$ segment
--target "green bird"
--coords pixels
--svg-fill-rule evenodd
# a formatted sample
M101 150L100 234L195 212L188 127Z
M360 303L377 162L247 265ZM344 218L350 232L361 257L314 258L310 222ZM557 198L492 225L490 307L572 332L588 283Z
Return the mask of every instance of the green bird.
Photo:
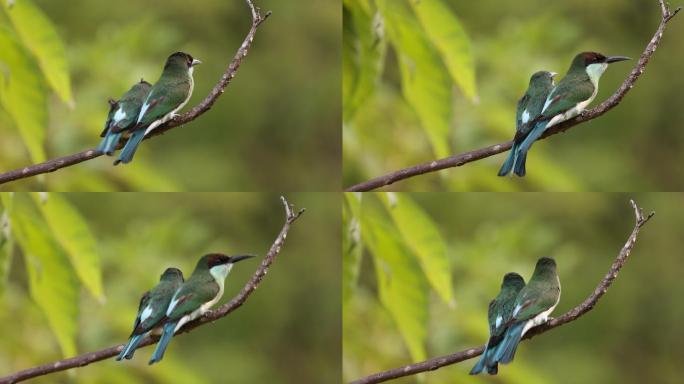
M538 260L533 274L528 283L519 293L516 299L514 310L503 340L498 346L492 357L492 363L502 363L507 364L513 360L518 345L525 333L530 329L546 322L560 300L561 289L555 259L543 257Z
M509 174L515 165L517 158L518 148L531 129L532 127L527 123L532 119L540 114L548 96L554 87L553 78L557 75L555 72L539 71L533 74L530 79L527 91L518 102L516 110L516 133L514 138L512 147L506 160L498 172L498 176L504 176Z
M166 311L174 294L180 287L184 280L182 272L178 269L174 268L167 268L161 276L159 284L147 292L142 296L132 332L128 341L116 359L118 361L124 358L131 359L138 345L143 338L155 328L157 327L164 318Z
M479 360L470 372L471 375L478 374L486 369L489 374L494 375L498 372L498 364L494 363L490 365L488 361L496 347L501 341L511 318L516 298L521 289L525 286L524 280L519 274L510 272L504 276L499 294L490 302L488 310L488 319L490 335L484 351Z
M224 293L224 283L234 264L242 260L254 257L250 255L230 256L215 253L203 256L198 262L192 274L173 296L166 312L166 318L164 319L163 332L158 344L149 363L153 364L160 361L173 335L186 323L198 318L208 311L211 307L217 303Z
M202 62L196 59L189 54L182 52L176 52L169 56L159 79L153 86L141 108L130 138L124 147L119 157L114 164L131 162L137 148L145 136L160 125L174 118L177 112L186 105L192 94L194 86L193 72L194 66Z
M151 85L142 79L132 87L117 101L110 100L110 109L104 129L100 136L104 138L96 149L112 157L123 134L134 127L137 121L140 110L151 89Z
M564 77L547 97L540 115L533 118L528 124L533 124L533 128L526 134L517 150L517 159L514 169L514 173L519 176L524 176L526 172L525 165L527 152L535 141L549 128L557 124L577 116L591 103L598 93L599 80L609 64L631 59L623 56L615 56L607 57L597 52L583 52L575 56L568 71Z

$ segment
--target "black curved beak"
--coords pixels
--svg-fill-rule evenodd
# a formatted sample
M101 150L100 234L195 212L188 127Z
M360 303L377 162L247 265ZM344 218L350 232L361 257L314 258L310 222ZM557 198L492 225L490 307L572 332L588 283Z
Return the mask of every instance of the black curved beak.
M631 60L631 58L624 56L610 56L606 58L605 62L609 64L611 63L628 60Z
M255 257L254 255L239 255L237 256L231 256L230 259L230 263L234 263L233 264L242 260Z

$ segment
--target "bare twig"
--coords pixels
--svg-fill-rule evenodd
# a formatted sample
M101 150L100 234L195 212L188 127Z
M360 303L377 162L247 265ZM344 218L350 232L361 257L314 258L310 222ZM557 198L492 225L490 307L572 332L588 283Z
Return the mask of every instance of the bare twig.
M269 268L279 253L285 241L291 225L305 210L294 211L293 207L285 198L280 197L285 207L286 217L283 227L258 268L250 280L233 299L215 310L211 310L198 319L187 324L175 334L188 332L197 327L224 317L244 304L247 299L255 290L267 273ZM6 384L15 383L32 378L87 365L117 355L124 346L123 344L101 350L87 353L81 355L28 369L0 378L0 384ZM140 348L155 343L160 336L146 336L140 344Z
M641 227L654 215L654 211L645 216L643 212L634 201L630 199L635 215L635 224L631 233L607 273L592 293L581 303L571 310L560 316L532 329L526 333L523 339L528 339L557 327L575 320L592 309L598 301L606 292L616 278L620 270L624 265L636 242ZM373 374L363 378L353 381L352 384L365 384L378 383L423 372L436 370L442 367L464 361L483 354L484 346L479 347L471 348L455 353L404 366Z
M585 111L578 116L550 128L540 138L545 138L567 130L572 127L600 116L619 104L623 98L633 86L644 70L660 41L667 23L680 11L681 7L671 11L663 0L659 0L662 16L661 21L654 35L646 47L633 70L614 94L595 108ZM348 187L345 191L368 191L383 187L408 178L449 168L456 167L501 153L510 150L513 141L506 142L470 151L406 168Z
M236 53L222 77L203 101L189 111L160 126L144 138L147 139L164 133L170 129L183 125L197 118L211 108L230 82L234 77L243 60L247 55L258 28L271 14L270 10L262 15L258 7L254 5L252 0L246 0L252 14L252 25L242 44ZM93 148L74 154L50 160L0 174L0 184L51 172L102 156L102 152Z

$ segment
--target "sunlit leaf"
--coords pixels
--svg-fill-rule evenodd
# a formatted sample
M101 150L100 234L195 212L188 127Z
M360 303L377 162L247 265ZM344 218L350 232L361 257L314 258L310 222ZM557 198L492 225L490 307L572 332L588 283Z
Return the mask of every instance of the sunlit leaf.
M0 212L0 296L5 292L5 287L11 264L13 244L10 232L10 227L8 210L4 208Z
M477 96L475 77L475 62L469 38L461 23L445 3L441 0L410 0L410 3L427 35L439 52L443 59L451 76L468 98L475 100Z
M37 193L33 193L34 200L42 213L53 235L66 252L78 276L83 283L96 298L103 299L103 292L101 274L100 258L97 252L96 241L86 221L63 195L56 193L52 193L43 198Z
M348 302L357 283L358 277L363 251L361 239L361 211L361 195L346 193L343 209L343 234L342 238L343 250L343 289L342 296L344 305Z
M68 356L76 353L75 339L77 334L80 286L78 280L71 267L67 256L55 239L50 236L50 230L27 196L16 195L10 215L12 234L22 250L29 280L30 295L46 315L48 322L60 345L63 355Z
M403 95L416 112L429 138L435 155L442 158L449 154L449 136L452 113L452 101L453 97L451 87L452 82L445 67L409 6L404 1L388 0L376 0L378 8L384 18L387 34L399 58Z
M396 323L414 361L425 359L426 355L425 347L428 298L428 286L417 262L407 249L402 246L400 237L390 221L383 216L379 208L372 209L370 204L364 203L362 215L362 238L372 253L378 285L380 300L390 313Z
M367 101L374 91L382 70L386 49L386 42L383 36L383 26L380 17L376 17L367 0L346 0L344 4L343 25L344 64L343 79L343 99L344 121L351 120L356 110Z
M0 102L16 124L34 162L43 162L46 158L43 146L47 121L47 110L46 91L37 66L34 61L4 26L0 25L0 59L6 66L8 71L5 75L4 86L0 88Z
M418 258L428 280L432 286L445 302L451 303L454 299L451 276L446 244L433 220L406 194L384 193L379 195L397 227L404 241Z
M68 65L64 45L53 24L44 13L29 0L20 0L12 7L5 5L5 9L20 38L36 58L44 75L51 86L64 102L73 104Z

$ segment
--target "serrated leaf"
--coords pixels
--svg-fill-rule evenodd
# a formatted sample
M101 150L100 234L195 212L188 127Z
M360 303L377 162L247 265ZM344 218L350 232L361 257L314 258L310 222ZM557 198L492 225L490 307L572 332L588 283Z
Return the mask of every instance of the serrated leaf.
M39 69L33 60L5 27L0 25L0 58L5 64L8 70L5 75L4 86L0 88L0 101L17 126L33 162L43 162L46 158L43 146L47 121L47 106L46 91L40 75Z
M404 241L418 258L427 279L438 294L447 303L452 303L454 299L452 282L446 244L433 220L407 194L383 193L380 197L398 229Z
M473 100L477 100L477 94L475 78L475 63L469 37L459 20L442 0L410 0L411 5L428 37L437 49L443 59L450 74L453 79L467 97Z
M38 193L32 193L33 197L55 238L66 252L80 280L93 296L99 299L103 299L102 274L99 256L97 252L96 240L92 233L88 224L82 216L63 195L56 193L51 193L44 198Z
M374 261L380 300L384 307L388 310L396 324L405 342L414 361L424 360L426 356L425 346L428 305L428 286L416 260L402 244L399 236L389 220L383 217L381 209L371 209L369 204L363 203L362 224L363 228L362 237L365 245L370 249Z
M70 356L76 353L75 339L77 334L80 285L65 253L50 234L49 228L28 198L24 196L16 195L10 215L13 236L22 250L29 279L29 285L31 296L45 314L49 324L58 341L64 356Z
M343 15L343 47L344 51L343 58L343 108L344 114L343 118L345 122L350 121L357 109L363 105L372 95L382 72L386 50L386 42L383 36L383 29L382 24L371 9L367 0L348 0L344 2Z
M350 193L345 193L345 202L343 208L343 234L342 238L343 250L343 307L348 302L357 283L363 251L363 247L361 239L361 222L360 205L361 195L357 195Z
M53 24L45 14L29 0L18 0L14 6L5 5L5 10L20 38L36 58L47 81L64 102L69 104L73 104L69 70L64 45Z
M386 30L391 43L398 55L401 75L402 91L404 97L416 112L429 139L436 157L446 157L449 153L449 140L450 124L452 116L452 99L451 80L445 67L409 6L404 1L390 0L377 0L376 3L385 21Z

